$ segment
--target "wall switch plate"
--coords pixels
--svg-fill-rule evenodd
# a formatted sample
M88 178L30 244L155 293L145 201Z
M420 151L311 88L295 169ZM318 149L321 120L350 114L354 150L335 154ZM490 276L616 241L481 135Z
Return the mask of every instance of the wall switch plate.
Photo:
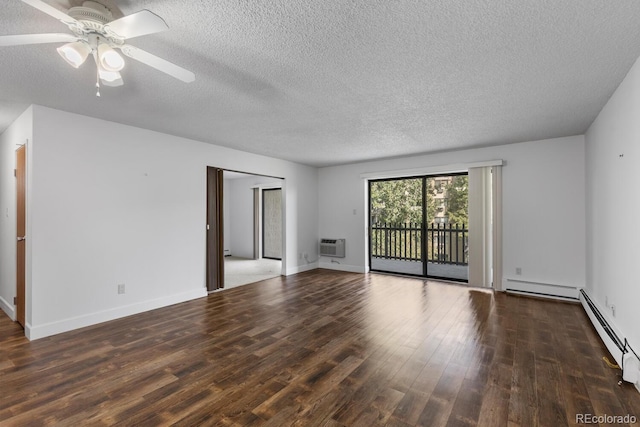
M522 269L521 267L517 267L516 270L516 275L521 275L522 273Z
M125 284L118 284L118 294L125 294Z

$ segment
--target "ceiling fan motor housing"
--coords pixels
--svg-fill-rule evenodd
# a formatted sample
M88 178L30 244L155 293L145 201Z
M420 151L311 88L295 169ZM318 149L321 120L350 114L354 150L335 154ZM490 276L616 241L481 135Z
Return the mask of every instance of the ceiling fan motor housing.
M97 23L104 25L113 20L113 16L110 10L106 6L94 1L85 1L82 6L73 7L68 10L68 15L80 21L85 21Z
M71 28L77 35L86 35L89 33L96 33L116 44L121 44L122 40L119 39L112 34L106 32L104 26L113 20L113 14L106 6L94 1L85 1L82 6L73 7L68 10L68 15L80 22L84 28Z

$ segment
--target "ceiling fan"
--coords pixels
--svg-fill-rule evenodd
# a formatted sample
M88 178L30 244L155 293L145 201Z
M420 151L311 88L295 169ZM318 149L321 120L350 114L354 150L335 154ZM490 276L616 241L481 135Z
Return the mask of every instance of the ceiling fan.
M91 54L97 67L96 95L100 97L100 84L113 87L124 85L120 72L125 66L124 58L116 51L118 50L126 56L143 63L184 82L192 82L196 79L194 73L136 47L124 42L129 39L160 32L170 29L162 18L150 11L143 10L116 20L109 9L97 1L84 1L82 6L72 7L65 13L40 0L20 0L23 2L59 20L69 28L73 34L65 33L33 34L0 36L0 46L10 46L51 43L67 43L56 49L64 60L75 68L80 67Z

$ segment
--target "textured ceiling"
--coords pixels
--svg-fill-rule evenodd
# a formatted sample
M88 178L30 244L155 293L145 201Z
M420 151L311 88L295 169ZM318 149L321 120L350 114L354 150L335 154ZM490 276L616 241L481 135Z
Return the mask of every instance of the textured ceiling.
M321 1L253 0L184 1L174 0L107 0L117 18L146 8L165 18L171 29L167 32L134 39L130 43L194 71L197 81L188 85L129 59L123 73L125 87L103 89L101 98L94 97L95 68L89 61L77 71L66 64L51 45L0 48L0 132L28 106L33 103L316 166L583 134L640 54L640 1L636 0L468 0L460 3L447 0L325 0ZM63 24L18 0L4 0L0 14L0 35L68 31ZM63 11L80 1L44 0Z

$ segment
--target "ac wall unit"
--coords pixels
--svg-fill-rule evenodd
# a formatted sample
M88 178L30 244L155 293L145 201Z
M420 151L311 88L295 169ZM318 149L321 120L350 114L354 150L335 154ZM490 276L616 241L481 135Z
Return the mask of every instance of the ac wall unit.
M345 239L331 239L323 238L320 242L320 256L335 257L345 258Z

